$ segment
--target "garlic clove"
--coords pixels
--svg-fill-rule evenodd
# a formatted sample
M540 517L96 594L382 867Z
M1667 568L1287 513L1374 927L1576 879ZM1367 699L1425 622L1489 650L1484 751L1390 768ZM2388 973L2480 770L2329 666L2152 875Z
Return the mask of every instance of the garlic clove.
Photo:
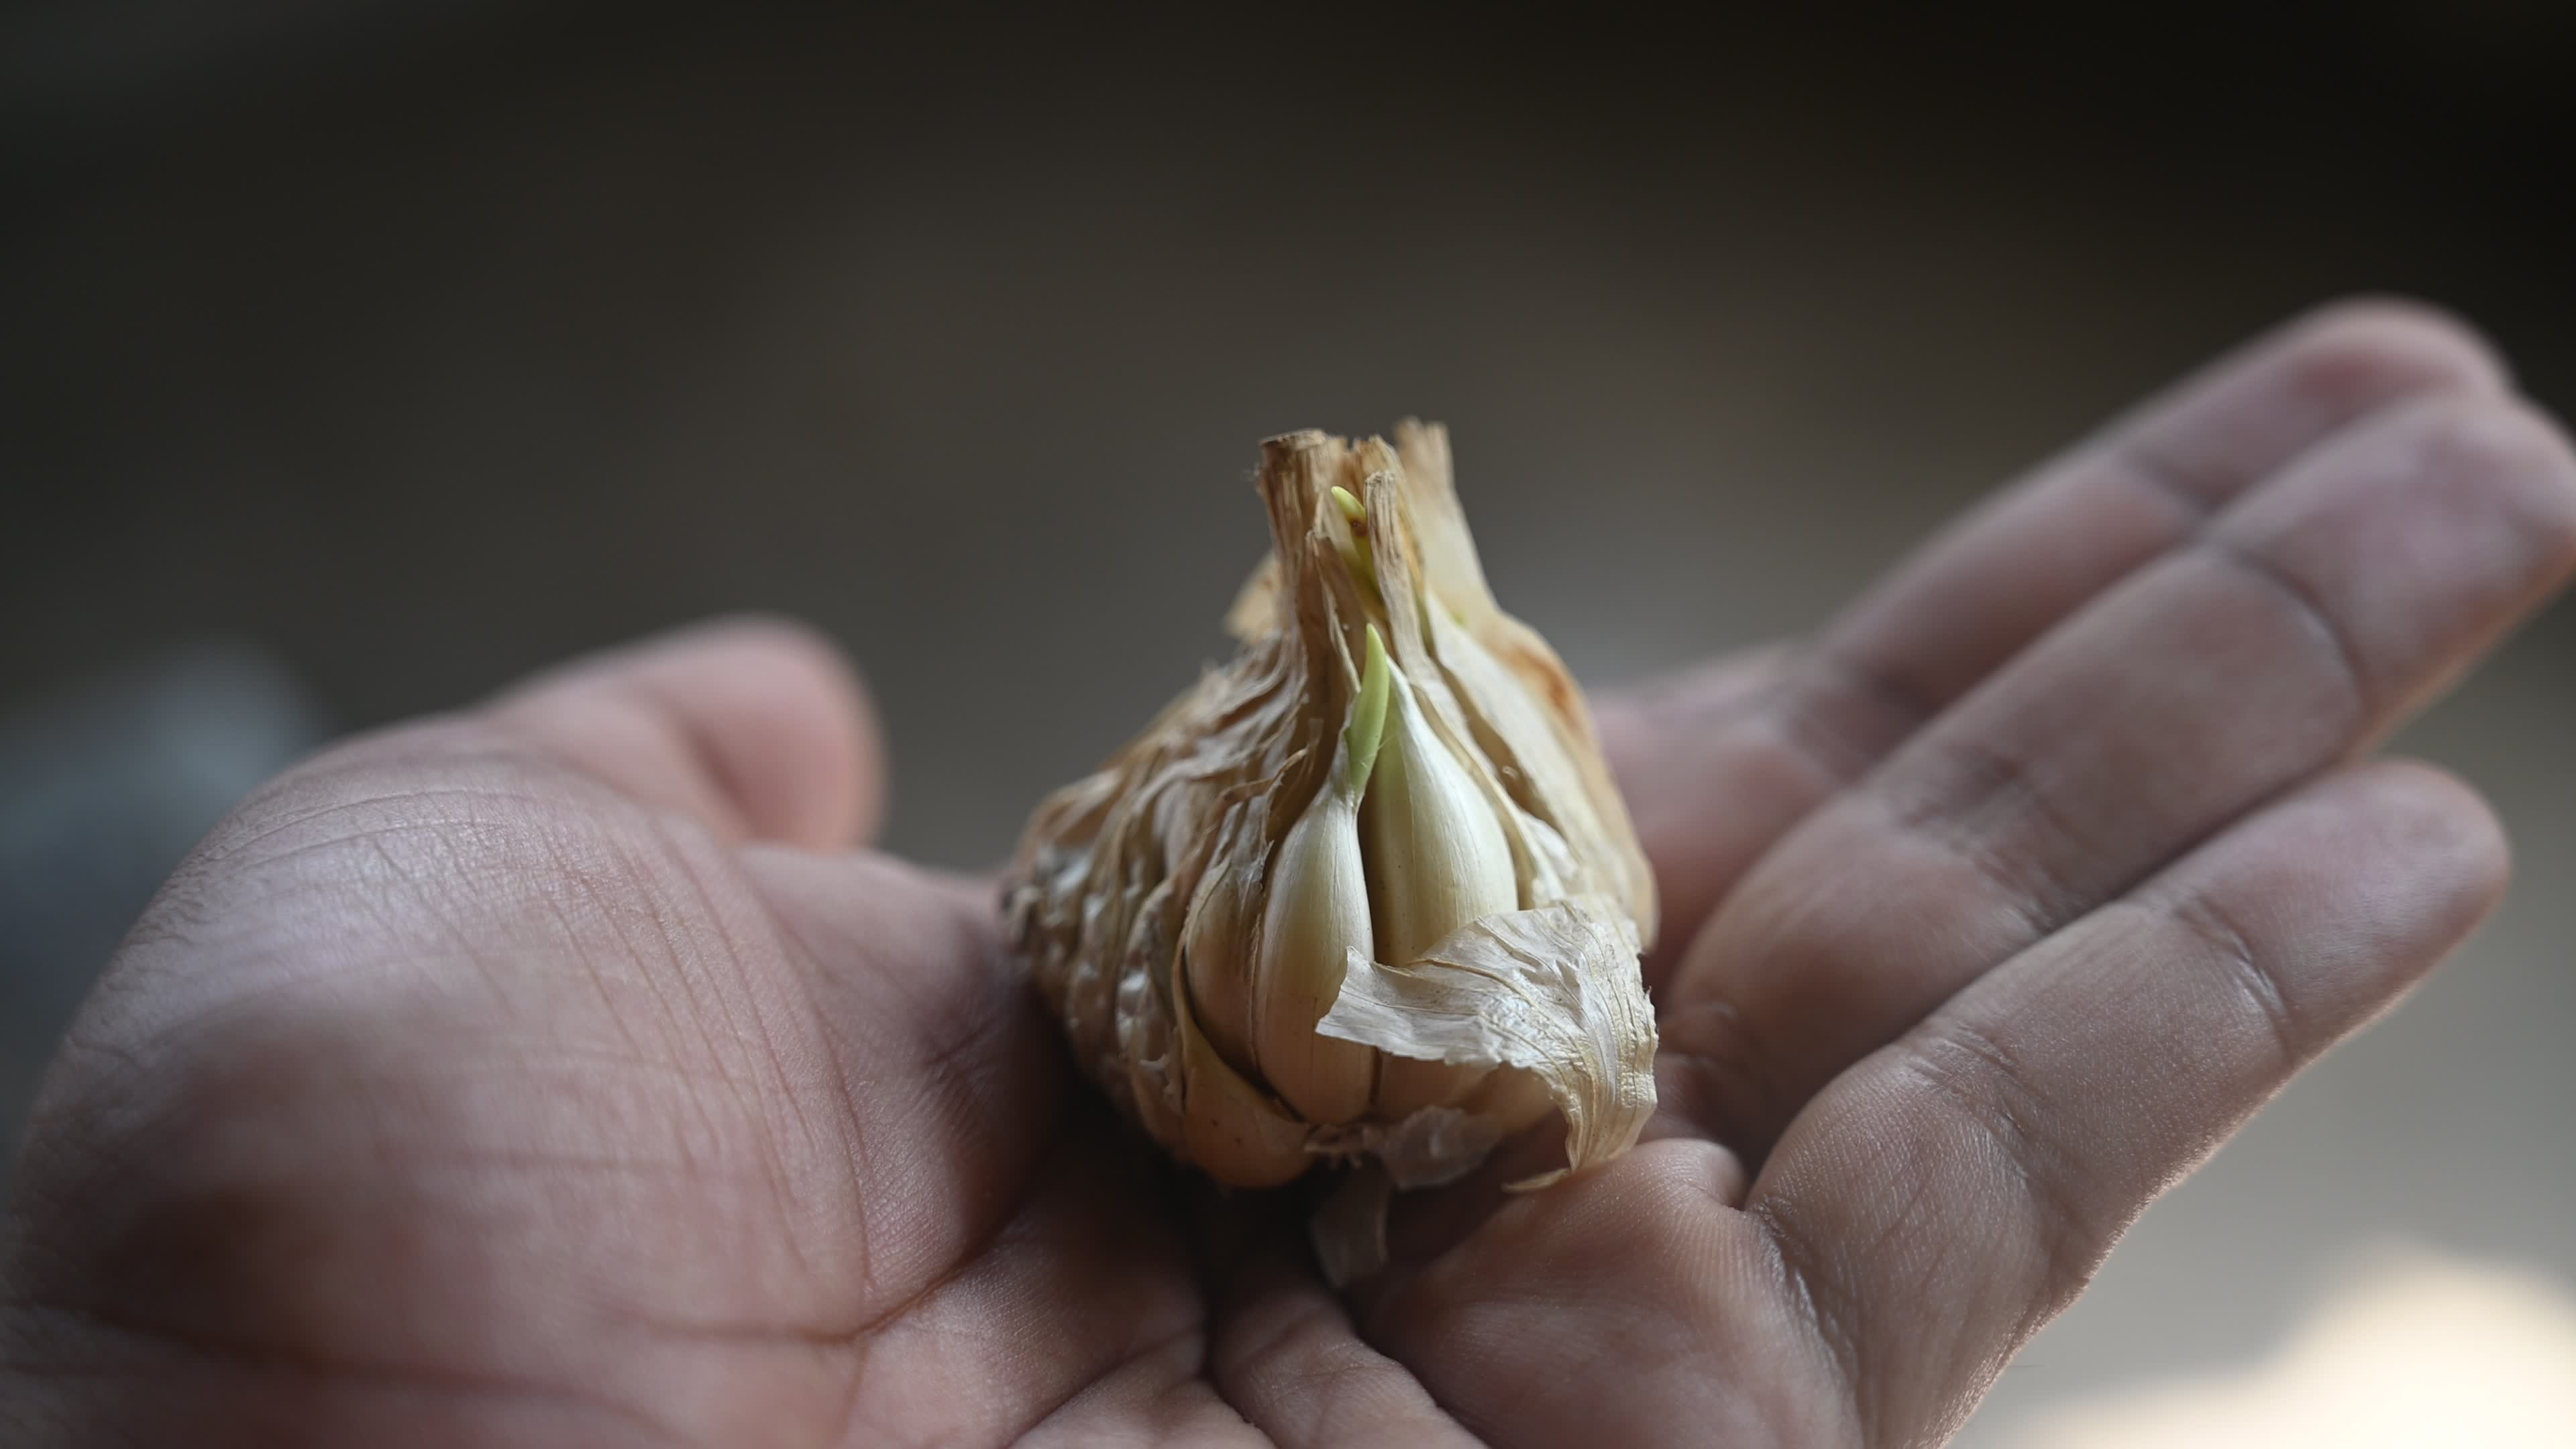
M1452 748L1434 732L1402 669L1396 668L1388 733L1361 805L1362 840L1378 957L1395 963L1414 961L1461 925L1518 906L1518 878L1509 846L1494 812ZM1391 1056L1381 1066L1375 1109L1379 1117L1395 1119L1427 1106L1456 1104L1479 1084L1485 1069Z
M1386 741L1361 804L1361 827L1379 956L1398 962L1414 960L1458 927L1487 914L1515 909L1519 905L1516 869L1497 816L1450 746L1435 734L1400 669L1389 668L1395 684Z
M1381 750L1391 691L1391 668L1378 633L1371 627L1366 634L1366 661L1327 784L1282 841L1272 865L1251 1003L1252 1050L1260 1074L1280 1097L1309 1121L1328 1125L1349 1122L1367 1112L1374 1090L1375 1053L1364 1047L1319 1036L1314 1029L1339 995L1349 954L1374 955L1374 939L1358 818L1359 801Z
M1221 1183L1236 1187L1262 1188L1282 1185L1304 1174L1313 1163L1305 1147L1309 1126L1286 1113L1234 1070L1200 1029L1185 994L1175 1000L1173 1013L1183 1076L1182 1145L1189 1159Z

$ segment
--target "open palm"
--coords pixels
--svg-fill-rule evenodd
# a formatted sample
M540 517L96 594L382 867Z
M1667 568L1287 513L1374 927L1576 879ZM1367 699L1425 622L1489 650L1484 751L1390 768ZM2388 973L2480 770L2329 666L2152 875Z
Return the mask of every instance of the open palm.
M996 950L991 890L861 850L881 791L865 708L828 651L780 625L720 625L572 667L474 712L353 741L274 782L220 827L162 892L75 1025L29 1132L0 1273L0 1427L9 1443L369 1444L1900 1444L1938 1441L2027 1337L2070 1299L2131 1218L2312 1057L2383 1009L2472 926L2502 886L2503 843L2476 797L2424 767L2354 760L2556 586L2576 558L2576 461L2470 339L2409 309L2340 308L2263 341L1996 498L1811 640L1604 705L1603 730L1660 876L1670 948L1647 966L1662 1018L1664 1115L1628 1158L1539 1194L1506 1199L1491 1183L1549 1148L1400 1208L1389 1269L1338 1297L1307 1262L1295 1201L1221 1196L1142 1145L1078 1081L1051 1025Z

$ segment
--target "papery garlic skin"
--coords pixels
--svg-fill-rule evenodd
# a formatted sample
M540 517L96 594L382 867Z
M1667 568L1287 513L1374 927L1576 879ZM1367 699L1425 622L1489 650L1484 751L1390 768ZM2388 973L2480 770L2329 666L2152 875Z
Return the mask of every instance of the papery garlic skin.
M1407 423L1390 446L1297 433L1265 443L1259 480L1274 548L1229 615L1242 652L1174 703L1100 772L1057 793L1034 816L1004 888L1006 928L1085 1066L1154 1137L1222 1182L1244 1187L1277 1186L1321 1158L1376 1163L1398 1187L1446 1180L1552 1108L1566 1119L1570 1170L1614 1157L1631 1145L1652 1107L1655 1030L1636 962L1655 926L1652 880L1573 683L1538 636L1494 606L1450 486L1445 434Z

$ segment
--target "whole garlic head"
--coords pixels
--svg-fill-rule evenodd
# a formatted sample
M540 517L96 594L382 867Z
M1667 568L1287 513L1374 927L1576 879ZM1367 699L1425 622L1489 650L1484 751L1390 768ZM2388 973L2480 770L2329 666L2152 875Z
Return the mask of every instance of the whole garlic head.
M1626 1152L1652 1112L1656 1035L1638 964L1656 926L1652 877L1597 745L1581 695L1545 641L1494 604L1452 487L1445 432L1408 421L1390 444L1300 432L1265 442L1258 477L1274 544L1228 617L1240 651L1172 704L1098 772L1052 795L1034 814L1004 887L1005 926L1087 1070L1164 1146L1226 1184L1261 1188L1295 1180L1322 1158L1372 1161L1397 1188L1448 1181L1552 1109L1567 1120L1567 1164L1529 1187Z

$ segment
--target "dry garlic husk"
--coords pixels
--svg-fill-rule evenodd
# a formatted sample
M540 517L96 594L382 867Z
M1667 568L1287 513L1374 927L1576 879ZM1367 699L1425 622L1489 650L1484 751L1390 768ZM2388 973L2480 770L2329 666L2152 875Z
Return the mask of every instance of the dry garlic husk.
M1036 811L1004 888L1008 931L1087 1069L1165 1147L1232 1186L1278 1186L1327 1158L1375 1163L1393 1187L1429 1186L1470 1170L1503 1138L1555 1110L1566 1122L1567 1166L1520 1185L1535 1186L1627 1151L1652 1111L1655 1032L1638 965L1656 925L1652 879L1573 683L1543 639L1496 607L1455 496L1444 431L1408 421L1390 444L1299 432L1264 443L1257 488L1267 505L1274 546L1228 617L1240 651L1172 704L1099 772L1056 793Z

